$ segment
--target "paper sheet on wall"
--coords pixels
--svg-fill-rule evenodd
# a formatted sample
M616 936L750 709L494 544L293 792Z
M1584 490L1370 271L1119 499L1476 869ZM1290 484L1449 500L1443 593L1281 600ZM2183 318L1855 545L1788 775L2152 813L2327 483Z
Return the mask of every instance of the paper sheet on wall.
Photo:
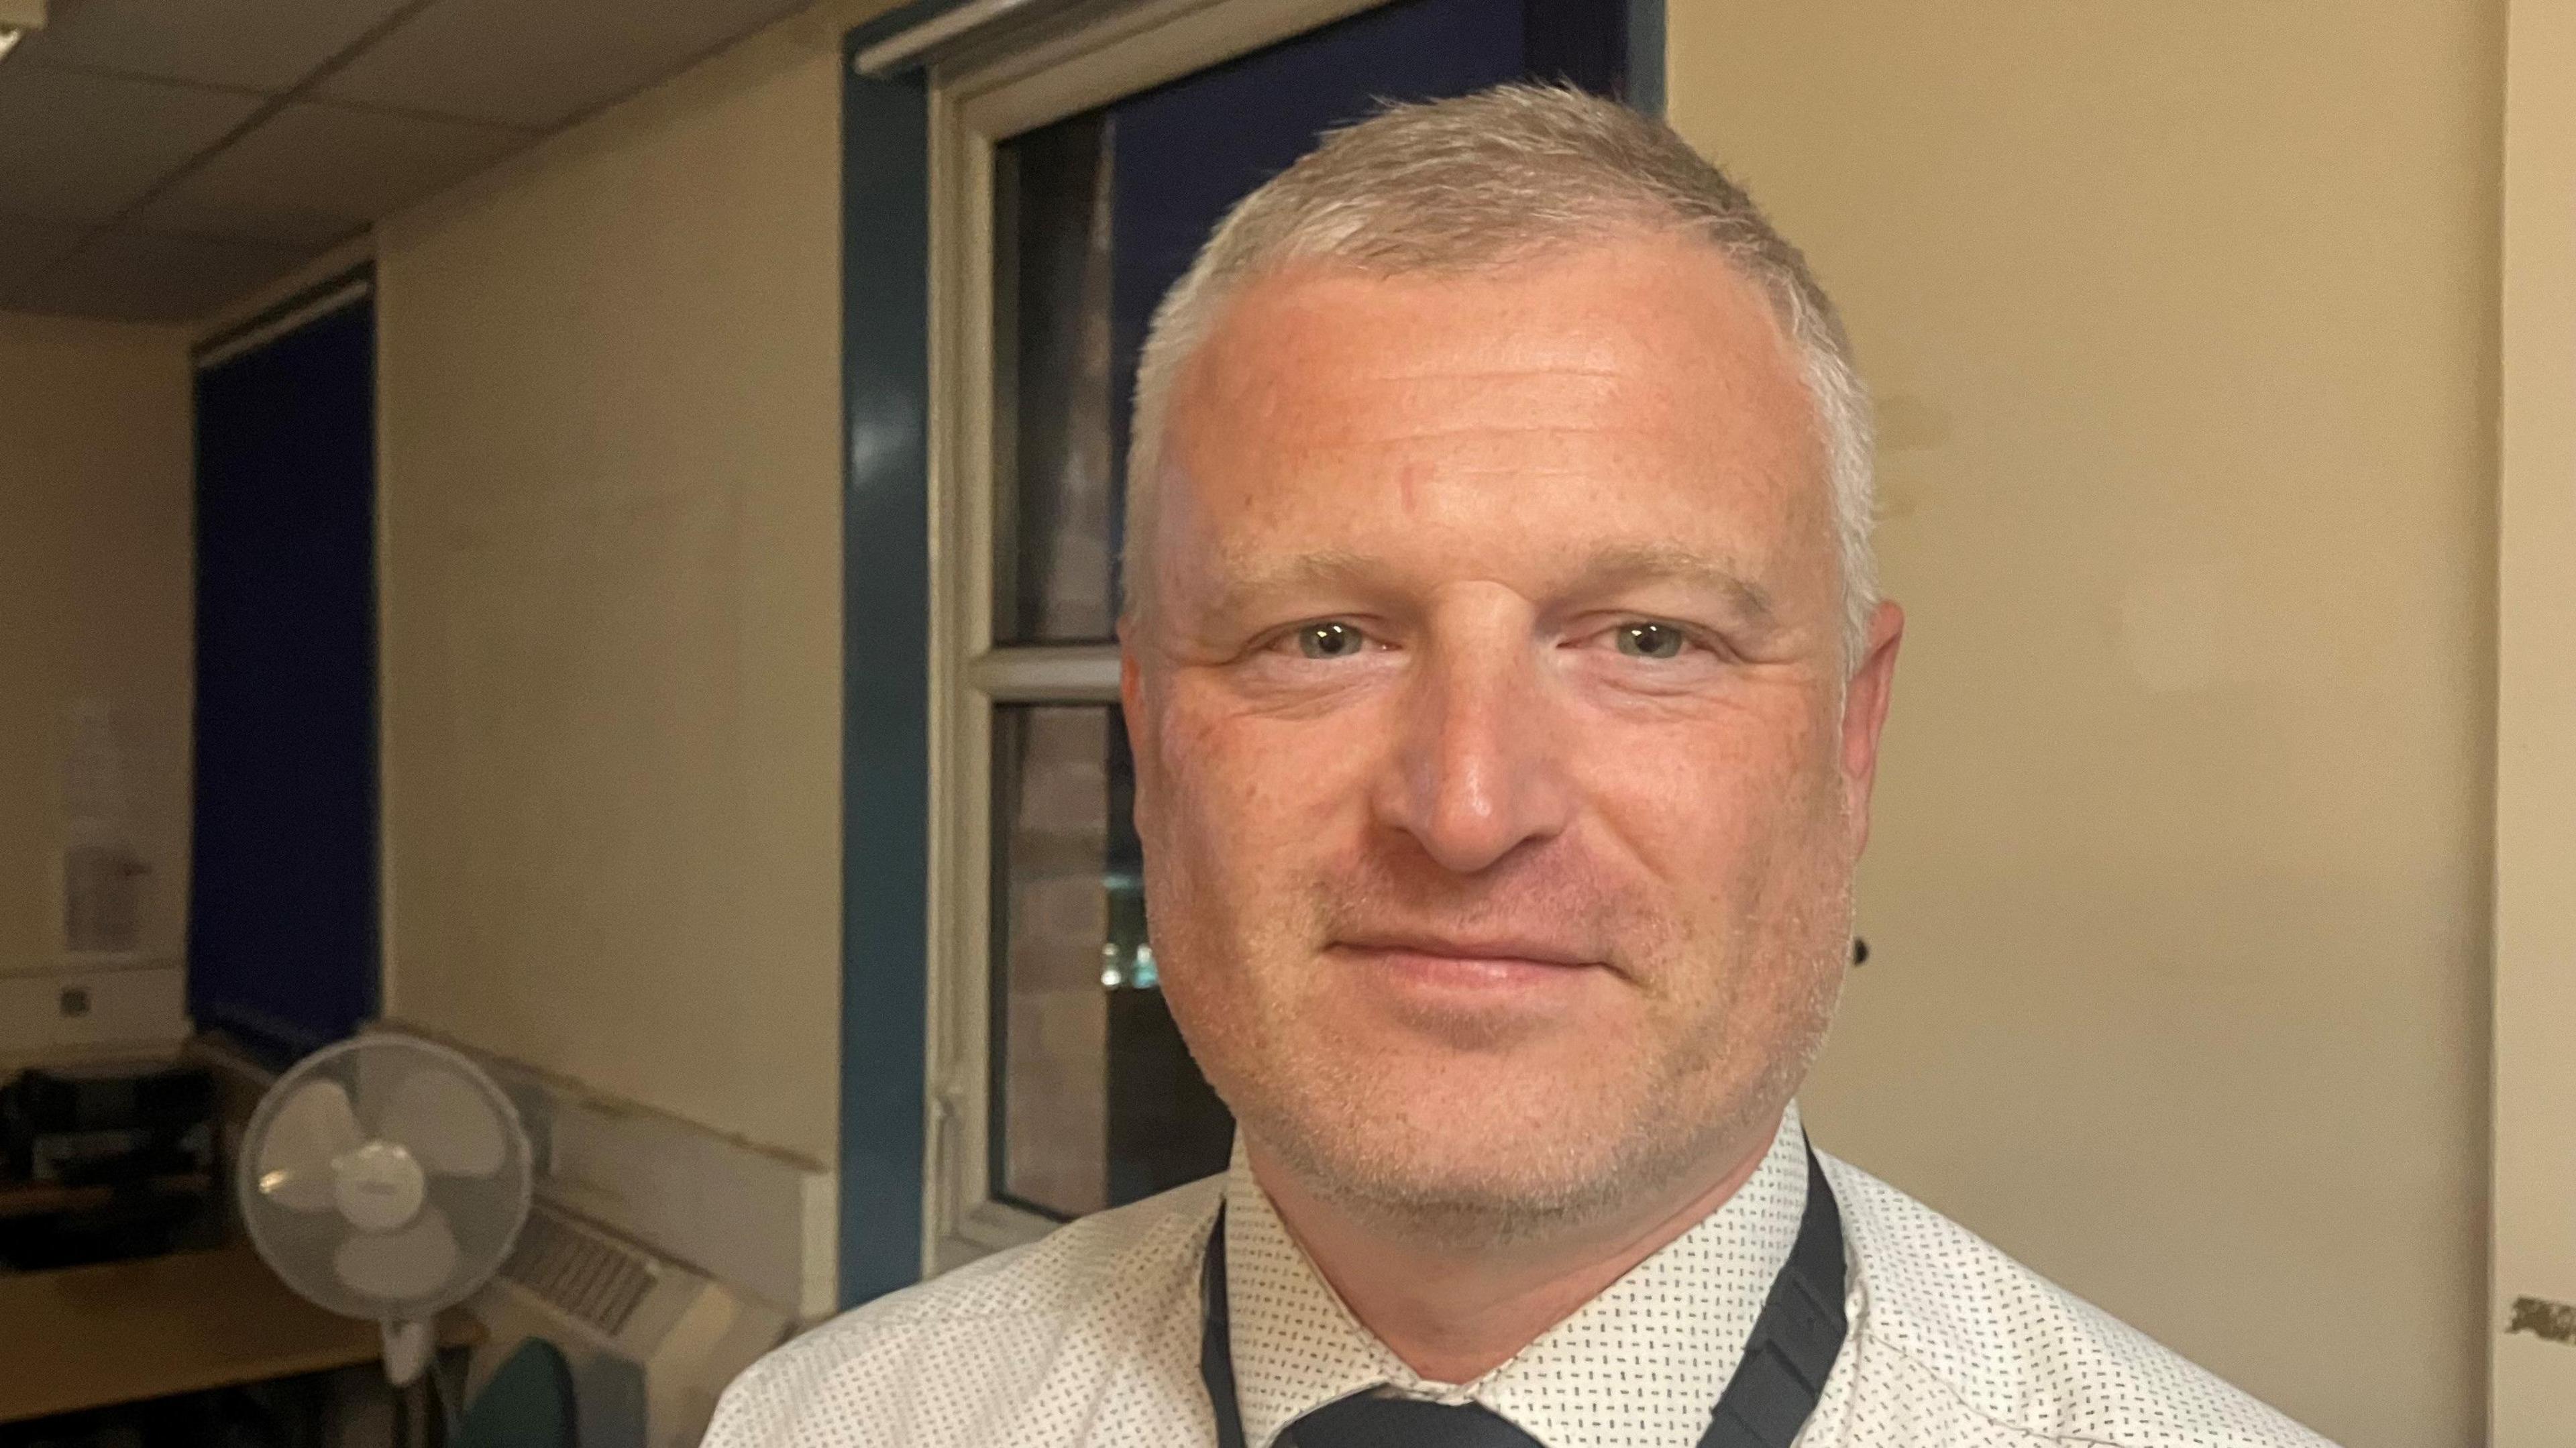
M64 948L74 954L128 954L140 948L140 893L146 868L132 847L123 755L109 701L85 697L73 705L64 769L66 840L62 864Z

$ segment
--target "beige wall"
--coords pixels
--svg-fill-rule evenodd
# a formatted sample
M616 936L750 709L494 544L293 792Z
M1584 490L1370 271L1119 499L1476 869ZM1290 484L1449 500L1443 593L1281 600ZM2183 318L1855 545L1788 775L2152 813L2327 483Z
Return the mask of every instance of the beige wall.
M1669 7L1672 119L1763 199L1843 302L1882 408L1887 587L1911 609L1861 914L1873 950L1808 1096L1818 1138L2352 1448L2482 1443L2487 946L2501 6L2412 0L2372 7L2366 25L2338 0L1793 5L1699 0Z
M2492 1329L2525 1324L2493 1339L2492 1448L2559 1448L2576 1416L2576 1350L2531 1332L2520 1302L2576 1303L2576 1028L2576 971L2569 970L2570 906L2576 899L2576 707L2576 571L2568 566L2576 548L2576 418L2576 215L2567 204L2568 179L2576 173L2576 10L2521 0L2511 6L2505 142L2500 527L2495 1030Z
M145 957L176 963L184 945L191 660L191 375L184 332L168 328L0 314L0 975L65 966L59 862L68 837L66 762L75 742L75 714L92 701L103 708L124 804L122 831L145 865L141 941Z
M835 1159L839 1014L840 509L838 24L813 16L774 29L379 230L388 1014L714 1128L827 1163Z

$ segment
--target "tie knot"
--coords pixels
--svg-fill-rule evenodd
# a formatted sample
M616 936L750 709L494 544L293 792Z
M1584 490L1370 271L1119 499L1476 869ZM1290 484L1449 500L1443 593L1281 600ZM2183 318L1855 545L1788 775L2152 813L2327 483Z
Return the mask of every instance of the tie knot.
M1324 1406L1297 1419L1286 1432L1281 1448L1447 1448L1543 1448L1536 1439L1480 1404L1455 1405L1362 1393Z

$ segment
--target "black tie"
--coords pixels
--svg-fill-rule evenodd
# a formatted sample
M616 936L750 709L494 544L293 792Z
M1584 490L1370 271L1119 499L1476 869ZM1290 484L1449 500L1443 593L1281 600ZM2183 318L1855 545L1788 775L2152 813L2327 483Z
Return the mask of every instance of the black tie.
M1327 1405L1296 1419L1282 1441L1297 1448L1541 1448L1537 1440L1480 1404L1453 1406L1422 1400L1374 1396L1365 1392Z

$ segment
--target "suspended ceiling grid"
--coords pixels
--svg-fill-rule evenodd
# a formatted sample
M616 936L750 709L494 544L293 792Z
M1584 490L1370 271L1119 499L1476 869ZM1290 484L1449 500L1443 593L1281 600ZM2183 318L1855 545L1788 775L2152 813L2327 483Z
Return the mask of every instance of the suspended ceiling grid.
M429 195L798 8L807 0L54 0L50 22L0 62L0 310L163 322L198 317L360 233L373 220Z

